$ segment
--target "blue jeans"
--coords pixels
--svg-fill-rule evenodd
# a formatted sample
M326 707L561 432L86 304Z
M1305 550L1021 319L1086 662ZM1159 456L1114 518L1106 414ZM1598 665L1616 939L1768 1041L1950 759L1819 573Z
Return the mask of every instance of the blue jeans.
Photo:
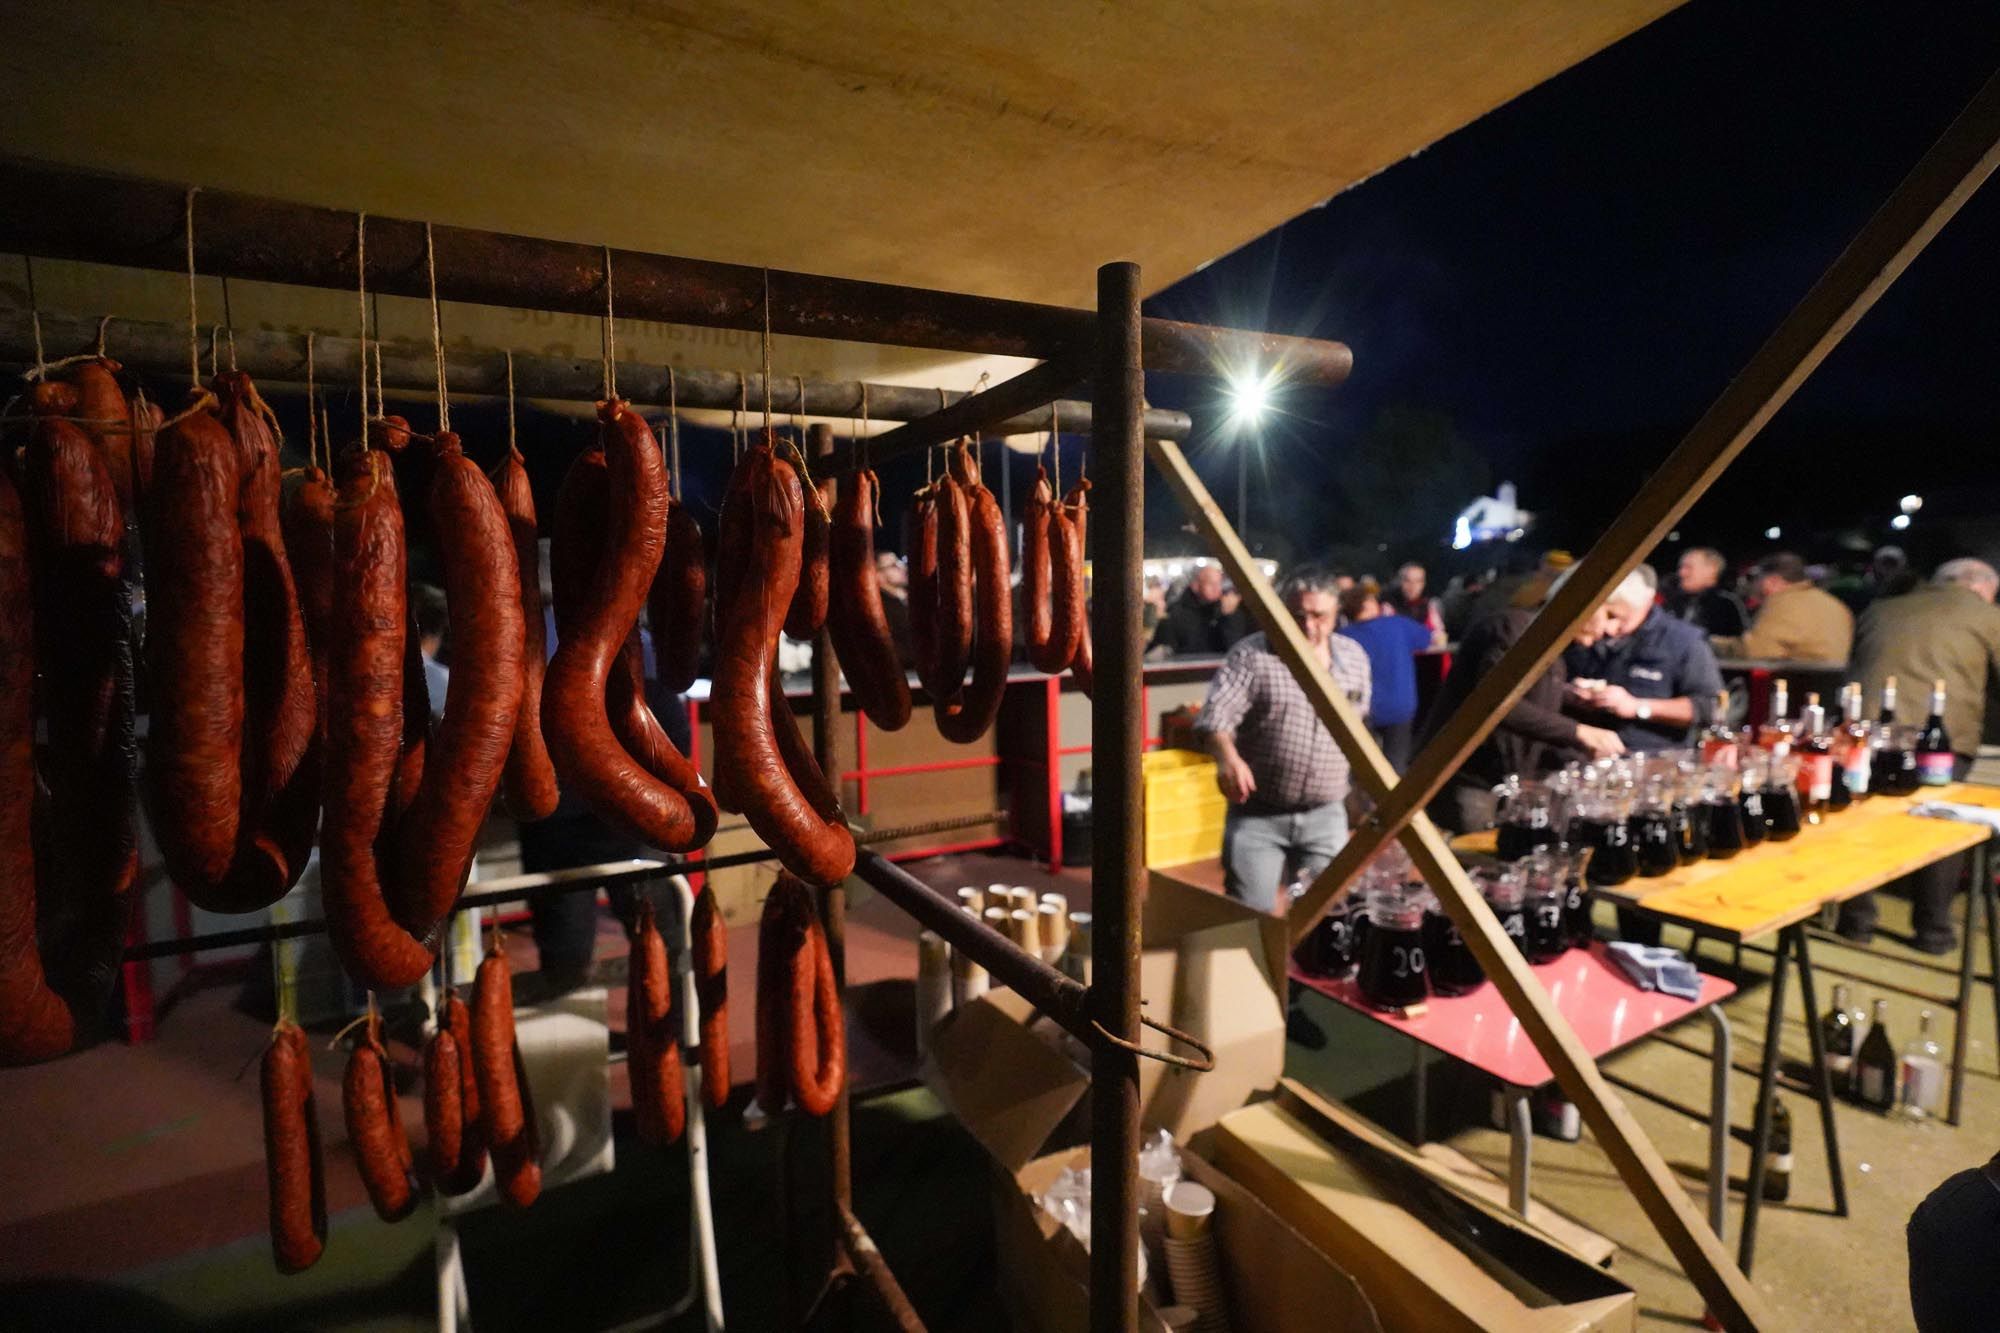
M1277 911L1280 891L1288 882L1287 873L1312 877L1329 864L1349 836L1344 805L1339 801L1294 813L1260 813L1233 804L1227 812L1222 851L1225 891L1231 897L1261 912Z

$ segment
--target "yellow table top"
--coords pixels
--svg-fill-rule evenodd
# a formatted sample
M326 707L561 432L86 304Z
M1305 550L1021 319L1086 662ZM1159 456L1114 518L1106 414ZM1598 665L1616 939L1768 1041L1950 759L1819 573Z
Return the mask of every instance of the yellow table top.
M1855 805L1783 843L1765 842L1728 860L1706 860L1661 876L1596 890L1599 895L1620 904L1743 939L1756 938L1816 915L1824 904L1848 900L1986 840L1990 831L1982 825L1907 815L1910 808L1921 801L1938 800L2000 808L2000 788L1955 784L1908 798L1875 798ZM1452 847L1462 854L1492 854L1495 836L1490 832L1454 838Z

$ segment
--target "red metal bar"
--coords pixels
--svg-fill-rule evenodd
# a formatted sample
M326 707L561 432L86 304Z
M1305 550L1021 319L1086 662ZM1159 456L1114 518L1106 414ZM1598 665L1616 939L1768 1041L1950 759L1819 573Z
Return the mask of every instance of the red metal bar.
M857 769L845 771L840 775L842 779L859 779L864 775L872 779L936 772L1000 766L1006 761L996 755L955 760L930 762L869 769Z
M155 1003L151 980L151 962L146 960L130 960L121 965L125 1018L125 1040L129 1045L151 1041L156 1034ZM135 905L127 935L127 948L144 944L147 940L143 899Z
M1047 810L1047 839L1049 851L1049 870L1052 875L1061 870L1063 851L1063 825L1060 730L1060 677L1050 676L1044 681L1045 737L1045 762Z
M885 855L884 859L895 862L988 849L1004 845L1009 841L1005 836L981 840L976 840L931 847L915 848Z

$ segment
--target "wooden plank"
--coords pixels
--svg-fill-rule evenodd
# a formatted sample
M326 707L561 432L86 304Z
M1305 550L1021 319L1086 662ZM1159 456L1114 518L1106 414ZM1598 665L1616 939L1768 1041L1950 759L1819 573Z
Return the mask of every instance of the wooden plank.
M1424 1144L1415 1151L1421 1164L1443 1182L1500 1207L1510 1207L1508 1183L1502 1176L1447 1144L1435 1142ZM1566 1215L1530 1197L1525 1220L1557 1244L1598 1267L1610 1267L1618 1249L1615 1243Z
M1738 1330L1770 1325L1763 1301L1697 1212L1671 1171L1590 1057L1427 816L1417 811L1400 833L1405 847L1494 984L1588 1124L1637 1201L1725 1327ZM1371 794L1392 786L1393 772L1272 588L1177 446L1156 440L1148 445L1150 456L1206 537L1289 669Z
M2000 163L2000 75L1993 76L1651 477L1581 561L1574 574L1409 766L1402 782L1294 906L1295 927L1302 933L1383 844L1428 803L1570 641L1576 630L1647 551L1657 545Z

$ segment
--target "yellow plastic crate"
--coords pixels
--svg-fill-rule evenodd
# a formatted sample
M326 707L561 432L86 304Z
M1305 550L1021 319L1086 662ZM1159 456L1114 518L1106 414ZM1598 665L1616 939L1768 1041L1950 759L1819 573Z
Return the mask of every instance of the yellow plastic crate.
M1219 856L1227 804L1216 784L1216 766L1212 757L1188 750L1160 750L1144 756L1144 774L1148 864L1166 866Z
M1175 822L1165 826L1149 825L1146 847L1148 866L1171 866L1220 857L1223 829L1222 819L1193 823Z

